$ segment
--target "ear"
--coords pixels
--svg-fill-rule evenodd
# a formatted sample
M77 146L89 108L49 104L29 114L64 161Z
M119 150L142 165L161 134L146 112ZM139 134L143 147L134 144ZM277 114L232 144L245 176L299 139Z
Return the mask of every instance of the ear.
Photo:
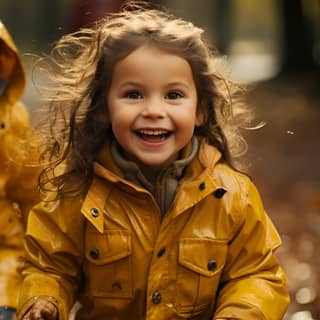
M198 112L196 116L195 125L198 127L202 126L204 122L204 115L200 112Z
M205 121L204 109L203 105L199 104L197 108L196 114L195 125L198 127L203 125Z

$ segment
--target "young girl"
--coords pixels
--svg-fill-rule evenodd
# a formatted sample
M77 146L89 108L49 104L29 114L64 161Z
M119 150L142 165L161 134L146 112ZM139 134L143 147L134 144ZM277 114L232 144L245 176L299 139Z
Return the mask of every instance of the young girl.
M202 30L190 23L158 10L138 8L124 11L106 18L90 29L82 29L78 33L65 36L57 43L54 51L56 91L50 98L53 115L49 128L52 135L48 139L44 153L51 161L41 175L40 188L48 194L46 199L30 211L25 242L27 262L23 271L24 280L20 298L19 319L67 319L71 307L77 299L82 305L76 319L165 319L282 319L289 302L284 275L273 252L280 244L280 238L264 210L258 192L248 177L234 168L234 156L243 145L238 128L247 121L247 111L235 102L231 107L233 89L225 79L217 73L214 54L210 52L202 36Z

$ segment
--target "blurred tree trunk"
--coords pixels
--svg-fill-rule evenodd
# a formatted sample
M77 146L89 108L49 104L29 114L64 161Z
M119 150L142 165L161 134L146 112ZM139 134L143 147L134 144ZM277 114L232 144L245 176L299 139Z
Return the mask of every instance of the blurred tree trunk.
M281 0L281 7L283 19L284 31L284 45L283 68L282 66L283 71L296 71L309 70L316 67L312 54L314 42L314 31L303 14L301 0Z
M223 54L227 54L229 47L231 39L230 19L232 19L231 4L232 6L231 0L225 0L221 1L215 1L215 21L214 26L216 30L217 44L219 51Z

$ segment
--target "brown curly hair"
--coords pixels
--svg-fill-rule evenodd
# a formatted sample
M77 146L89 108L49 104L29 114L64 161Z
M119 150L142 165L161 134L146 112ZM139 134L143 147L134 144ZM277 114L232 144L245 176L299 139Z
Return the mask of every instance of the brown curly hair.
M137 48L146 44L158 47L183 58L189 63L192 70L198 96L199 111L205 120L202 126L195 128L195 135L206 138L208 143L218 148L224 160L234 167L236 158L246 150L246 144L238 129L247 126L251 119L251 113L241 101L241 90L218 72L219 54L209 46L203 35L203 30L163 10L138 6L134 8L125 8L118 13L109 15L88 28L84 28L74 33L63 36L55 45L51 54L52 67L51 77L53 81L47 99L49 107L49 121L45 132L45 142L41 157L47 160L45 168L40 176L39 186L42 193L54 189L61 195L76 195L87 189L93 177L93 164L99 151L105 143L107 137L113 135L108 123L106 92L111 84L114 65Z

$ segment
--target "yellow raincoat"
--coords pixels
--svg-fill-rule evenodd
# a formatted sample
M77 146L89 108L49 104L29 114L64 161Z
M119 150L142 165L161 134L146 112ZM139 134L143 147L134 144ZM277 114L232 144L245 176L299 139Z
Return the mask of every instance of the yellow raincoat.
M40 203L30 211L26 236L27 265L23 272L24 280L21 292L19 320L39 296L48 297L57 305L60 315L58 320L66 320L70 308L77 298L83 304L76 319L115 320L133 319L138 320L201 319L230 318L246 320L252 319L281 320L289 303L284 274L273 253L280 244L280 238L265 212L256 188L248 178L222 163L220 153L213 147L202 141L199 154L186 169L184 176L177 188L175 200L161 221L160 211L153 196L145 189L124 179L112 160L107 147L104 151L99 162L95 163L95 176L88 192L84 198L66 198L56 201Z
M29 127L29 120L27 110L18 100L22 95L25 85L25 77L21 61L19 57L17 49L4 25L0 22L0 41L4 43L10 51L15 62L15 66L9 79L5 79L6 85L0 96L0 306L5 306L16 308L19 289L21 282L21 276L17 271L19 264L20 257L23 252L23 216L36 202L40 202L36 186L37 180L37 169L24 167L17 157L22 150L18 150L21 146L20 141ZM6 66L0 66L2 69Z

